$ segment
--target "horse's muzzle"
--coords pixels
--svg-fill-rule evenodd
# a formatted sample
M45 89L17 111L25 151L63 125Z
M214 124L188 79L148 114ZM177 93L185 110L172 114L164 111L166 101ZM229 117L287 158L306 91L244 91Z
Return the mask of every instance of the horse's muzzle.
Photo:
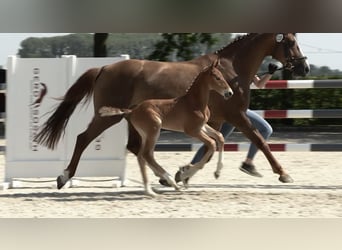
M306 76L310 71L310 69L308 65L304 64L305 65L301 64L298 64L294 65L293 71L294 75L301 76Z
M225 100L229 99L233 94L233 91L231 90L226 90L224 91L224 95L223 95Z
M306 76L310 71L310 67L308 63L306 62L305 57L303 58L299 58L301 59L296 60L292 63L291 64L292 69L291 70L293 71L294 75L299 76Z

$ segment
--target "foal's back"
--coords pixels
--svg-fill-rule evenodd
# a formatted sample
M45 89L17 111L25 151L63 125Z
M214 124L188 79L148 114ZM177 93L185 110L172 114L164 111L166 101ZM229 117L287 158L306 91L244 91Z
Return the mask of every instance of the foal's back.
M185 95L177 98L167 99L153 99L144 101L134 108L130 115L129 119L134 126L139 130L148 131L162 128L175 131L185 132L189 129L194 130L200 130L203 126L208 121L210 113L207 105L209 98L209 90L214 89L221 94L229 88L221 73L215 68L216 64L215 64L202 71L195 79Z

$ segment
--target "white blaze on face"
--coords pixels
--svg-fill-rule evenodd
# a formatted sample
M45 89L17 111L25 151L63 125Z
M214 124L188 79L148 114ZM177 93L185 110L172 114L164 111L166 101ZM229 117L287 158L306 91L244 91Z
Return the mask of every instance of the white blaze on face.
M309 70L310 70L310 65L307 59L306 57L305 62L306 63ZM305 57L304 53L303 52L299 46L298 47L298 48L303 57ZM298 42L295 36L294 38L295 40L298 45Z

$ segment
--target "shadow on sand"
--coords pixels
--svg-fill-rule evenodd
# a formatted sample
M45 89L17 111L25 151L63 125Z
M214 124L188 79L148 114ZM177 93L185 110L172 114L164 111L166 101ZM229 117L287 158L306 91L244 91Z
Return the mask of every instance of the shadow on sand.
M57 202L92 201L129 201L136 200L136 201L148 199L150 198L145 195L142 187L138 187L133 190L125 190L115 189L113 192L113 188L95 187L91 187L94 191L89 192L84 190L84 187L74 187L66 191L68 192L56 191L47 192L46 188L36 187L37 192L20 192L28 188L14 188L19 191L15 193L0 193L0 198L20 198L28 201L36 199L49 199ZM171 188L165 188L155 184L155 191L164 198L171 199L182 199L182 195L189 196L196 196L205 192L207 193L212 191L221 192L229 192L236 193L237 189L242 192L246 192L246 188L250 192L256 191L256 193L261 190L266 191L268 190L273 192L277 190L308 190L312 191L317 190L317 191L342 190L342 185L336 185L332 186L324 185L319 186L307 185L262 185L240 184L192 184L189 189L188 189L183 192L175 191ZM109 188L112 191L104 191ZM40 192L41 189L44 192Z

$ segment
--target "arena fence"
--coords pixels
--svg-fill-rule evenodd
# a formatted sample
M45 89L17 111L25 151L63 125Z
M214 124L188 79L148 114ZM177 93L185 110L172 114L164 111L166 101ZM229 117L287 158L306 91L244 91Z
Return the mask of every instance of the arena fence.
M295 118L342 118L342 109L317 109L313 110L254 110L260 115L265 118L272 119ZM331 80L272 80L266 83L265 89L301 89L324 88L342 88L342 79L335 79ZM308 143L302 144L289 144L269 143L271 151L342 151L342 144L312 144ZM161 143L156 145L156 151L197 151L202 144L197 144L181 143L171 144ZM224 151L247 151L249 147L250 143L240 143L236 144L230 143L226 143L224 147ZM257 88L253 85L251 85L252 90Z
M342 109L323 109L307 110L301 109L303 110L254 110L260 115L265 118L271 119L294 118L342 118ZM330 80L271 80L266 84L265 89L301 89L324 88L342 88L342 79L334 79ZM302 144L292 144L270 143L269 146L272 151L342 151L342 144L327 144L323 143L317 144L306 143ZM160 143L156 145L156 151L196 151L202 144L179 143L173 144ZM240 143L236 144L232 143L226 143L224 149L226 151L247 151L250 143ZM0 122L6 122L6 113L0 113ZM2 93L6 93L6 84L2 83L0 86L0 90ZM0 148L2 152L6 150L6 146L2 145ZM255 85L251 85L251 89L256 89Z

